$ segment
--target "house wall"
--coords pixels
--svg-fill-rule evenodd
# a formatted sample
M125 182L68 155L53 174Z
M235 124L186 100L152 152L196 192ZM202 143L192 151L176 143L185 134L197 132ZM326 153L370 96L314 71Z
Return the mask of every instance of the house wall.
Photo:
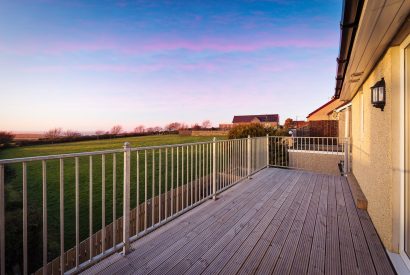
M335 100L335 101L319 110L311 115L307 117L308 122L309 121L328 120L333 120L337 119L333 116L332 111L343 103L343 102L339 100Z
M339 138L344 138L345 136L345 131L346 115L346 111L343 111L338 114L338 134Z
M325 174L340 176L341 173L338 165L344 158L343 154L331 154L324 152L306 152L294 150L289 152L289 167L293 167L298 169Z
M347 112L351 113L351 107L349 107L338 113L338 137L341 138L349 137L351 136L352 126L352 118L350 114L349 116L349 122L348 127L349 125L348 133L346 133L346 122Z
M390 47L352 100L352 171L368 201L368 212L385 247L392 252L397 252L399 244L397 220L399 216L399 200L396 196L399 189L400 180L398 170L400 158L399 142L400 92L399 86L400 82L399 47ZM371 105L371 87L378 81L384 76L386 84L386 105L383 112Z

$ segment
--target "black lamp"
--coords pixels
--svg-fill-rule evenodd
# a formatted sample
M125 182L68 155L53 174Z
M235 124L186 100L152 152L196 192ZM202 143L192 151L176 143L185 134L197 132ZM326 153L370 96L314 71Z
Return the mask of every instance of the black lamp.
M383 112L386 101L386 91L384 78L381 79L381 80L377 82L374 86L371 87L371 95L372 105L377 108L380 108Z

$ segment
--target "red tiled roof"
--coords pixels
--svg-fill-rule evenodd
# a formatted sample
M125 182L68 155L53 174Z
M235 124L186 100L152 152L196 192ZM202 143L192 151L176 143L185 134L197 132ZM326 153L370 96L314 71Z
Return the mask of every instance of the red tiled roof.
M279 122L279 115L277 114L267 114L263 115L252 115L234 116L232 123L248 123L252 122L253 119L257 118L262 122Z

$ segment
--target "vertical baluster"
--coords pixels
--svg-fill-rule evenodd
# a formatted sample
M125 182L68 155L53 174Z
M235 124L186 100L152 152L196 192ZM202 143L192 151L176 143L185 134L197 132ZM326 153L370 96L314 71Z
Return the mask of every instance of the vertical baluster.
M5 194L4 190L5 180L4 165L0 165L0 269L1 267L0 272L1 275L5 275L5 202Z
M196 143L195 148L195 188L196 186L195 195L195 202L198 202L199 193L199 189L198 174L198 146Z
M228 170L227 177L228 175L227 182L226 186L229 186L231 184L232 178L232 169L231 165L232 163L231 146L231 142L230 139L227 143L227 162Z
M60 158L59 162L60 166L59 165L60 171L59 171L60 197L60 270L61 274L64 274L65 269L64 260L64 160ZM27 274L26 271L25 274Z
M147 203L148 197L148 157L147 150L144 150L144 191L144 231L148 230L147 229L148 219L148 213L147 215L148 207Z
M186 189L185 187L186 193L186 207L188 207L189 203L189 183L188 185L189 179L189 146L187 146L186 149L186 184L185 182Z
M279 142L281 141L281 138L277 137L275 137L275 165L278 165L279 157L279 150L280 146Z
M203 177L203 194L204 199L207 195L207 190L206 183L207 185L206 173L206 166L207 160L206 156L207 154L207 150L208 144L204 145L203 143L203 165L202 169Z
M162 207L161 202L162 204L161 195L161 184L162 162L161 149L158 149L159 155L159 164L158 181L159 188L158 190L159 194L158 198L159 196L159 216L158 221L161 222L161 215Z
M191 145L191 172L190 182L191 194L191 205L193 205L193 161L194 163L193 158L193 146Z
M113 247L115 247L116 243L117 229L116 214L116 155L114 152L112 156L113 162L113 187L112 208L113 220L112 218L113 224Z
M151 191L152 189L151 202L151 226L154 226L155 222L155 150L153 149L151 150L152 156L152 179L151 184L152 182Z
M26 162L22 162L23 182L23 274L28 274L28 263L27 258L28 254L27 237L27 213L28 209L27 204L27 166Z
M219 146L218 160L220 164L219 166L220 168L219 175L220 173L219 181L217 186L217 190L219 190L223 188L224 173L223 168L224 170L224 163L223 158L224 160L224 154L223 145L224 145L223 141L220 141Z
M229 186L231 182L231 149L230 151L231 147L231 141L228 140L227 143L227 174L228 179L227 180L227 186Z
M212 156L212 146L213 145L209 144L208 151L208 167L209 181L209 185L208 183L209 189L209 195L211 195L213 191L212 190L212 181L211 177L212 169L212 161L213 163ZM216 153L217 155L217 152Z
M131 167L131 148L129 143L125 141L123 148L124 149L123 160L124 165L123 172L123 230L122 235L123 243L123 256L130 252L130 242L129 238L130 234L130 189Z
M212 184L212 180L211 175L213 170L212 163L212 146L209 142L208 147L208 172L209 178L208 176L209 182L209 186L213 185ZM217 153L218 159L217 157L217 162L220 162L219 157L221 154L219 150L218 151L218 155ZM215 183L215 187L216 191L218 191L218 187ZM215 168L217 169L216 172L218 172L218 166L217 164ZM217 184L218 182L218 178L216 182Z
M185 165L184 159L185 161L184 154L184 146L182 146L181 151L181 195L182 193L181 201L182 205L181 210L184 209L185 196L184 189L184 174L185 176L184 169L184 163Z
M184 146L182 146L181 151L181 198L182 208L180 209L184 209L185 207L185 192L184 187L185 173L184 169L185 163L185 154Z
M278 149L281 151L282 159L282 166L286 167L291 166L290 162L290 158L288 158L287 154L289 151L290 147L290 143L292 140L291 136L290 138L283 137L285 138L281 139L282 146Z
M212 146L212 157L213 161L212 166L212 182L213 186L212 190L213 194L213 199L216 200L216 139L214 136Z
M246 172L245 168L246 158L245 159L246 153L246 148L245 139L242 139L242 167L242 177L243 179L246 175L245 170Z
M207 143L206 148L206 169L205 167L208 181L207 179L207 195L208 197L211 193L212 192L211 188L211 163L210 165L211 156L210 147L211 145Z
M230 143L231 157L231 183L230 183L231 185L234 181L234 177L235 169L234 165L235 165L234 148L234 142L233 139Z
M47 239L48 238L47 233L48 235L47 228L47 185L46 187L47 181L47 177L46 162L44 159L42 162L42 186L43 206L43 210L42 208L43 216L43 226L42 230L43 236L43 274L47 274L47 260L48 262L47 256L47 252L48 248Z
M172 147L171 150L171 216L173 215L174 211L174 147Z
M136 222L136 232L134 233L138 234L139 233L140 225L140 168L139 151L136 151L136 193L136 218L135 216Z
M102 249L103 255L105 252L105 242L106 234L105 223L106 225L105 218L105 197L106 199L105 192L105 156L103 153L102 158L102 198L101 202L102 206Z
M199 201L201 200L203 195L202 190L202 184L201 186L202 179L201 174L202 162L201 157L202 159L201 148L201 144L199 144L198 147L198 183L199 197Z
M235 142L236 148L236 155L235 153L236 157L236 182L240 177L240 140L236 140Z
M91 260L94 254L93 237L92 239L93 233L93 163L92 156L89 156L89 238L89 242L90 260Z
M75 220L76 248L76 267L78 270L79 262L79 251L80 253L79 246L79 197L79 158L75 156Z
M177 164L176 171L176 213L180 212L179 211L179 147L177 147L177 155L176 160Z
M326 151L329 152L329 137L326 137Z
M166 194L165 199L165 218L167 221L168 217L168 193L169 195L168 190L168 147L166 147L165 150L165 190L164 194Z

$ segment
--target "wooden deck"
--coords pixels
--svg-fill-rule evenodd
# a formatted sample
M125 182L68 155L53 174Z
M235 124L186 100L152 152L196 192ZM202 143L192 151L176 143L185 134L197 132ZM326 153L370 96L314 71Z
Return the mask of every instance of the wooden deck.
M132 244L133 251L125 257L117 253L85 271L86 274L258 274L395 274L393 269L370 219L366 211L356 208L346 178L292 170L270 168L262 170L251 179L243 181L220 195L217 201L208 201Z

